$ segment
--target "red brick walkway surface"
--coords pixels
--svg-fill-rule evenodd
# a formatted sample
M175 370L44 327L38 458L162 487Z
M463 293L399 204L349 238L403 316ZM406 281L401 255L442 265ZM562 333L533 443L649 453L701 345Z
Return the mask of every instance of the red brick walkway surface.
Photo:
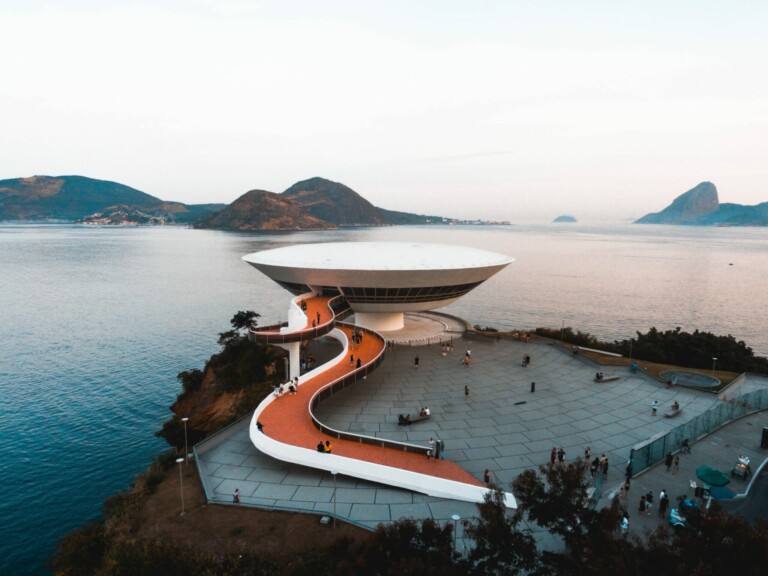
M383 349L384 343L366 331L360 345L351 344L351 327L336 326L345 332L350 341L349 353L355 356L351 364L347 355L327 371L302 383L297 394L285 394L267 406L260 416L264 434L283 443L314 450L319 441L331 441L334 454L478 486L484 485L454 462L430 459L422 455L340 439L321 433L315 426L310 415L309 402L314 393L325 385L354 371L359 356L363 365L374 360ZM321 315L321 324L331 320L331 313L327 305L328 297L316 297L306 301L310 328L312 319L316 320L318 310ZM359 381L353 386L366 386L365 381Z

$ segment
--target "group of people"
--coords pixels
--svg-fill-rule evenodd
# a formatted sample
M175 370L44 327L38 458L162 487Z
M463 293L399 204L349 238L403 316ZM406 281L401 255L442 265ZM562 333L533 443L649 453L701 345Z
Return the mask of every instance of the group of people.
M672 452L668 452L665 458L665 464L667 473L668 472L672 471L672 474L676 474L679 470L680 457L677 455L673 456Z
M332 445L329 440L326 440L324 444L322 440L317 444L316 450L319 452L327 454L331 454L332 452Z
M557 449L553 447L550 454L550 465L553 466L557 463L564 464L565 450L561 447Z
M298 389L299 381L299 377L293 377L289 382L283 383L275 387L274 392L275 396L279 397L283 395L286 391L292 394L296 394Z
M439 439L436 441L431 436L429 442L429 447L427 453L427 458L430 459L432 458L445 460L445 442Z
M357 328L352 332L351 337L351 342L353 345L357 345L361 343L362 343L363 337L363 331L358 328Z
M595 380L600 381L602 380L604 376L602 372L597 372L595 376Z
M605 453L602 453L600 457L595 457L592 461L589 468L591 476L594 480L601 471L603 479L607 479L608 475L609 463L608 458Z

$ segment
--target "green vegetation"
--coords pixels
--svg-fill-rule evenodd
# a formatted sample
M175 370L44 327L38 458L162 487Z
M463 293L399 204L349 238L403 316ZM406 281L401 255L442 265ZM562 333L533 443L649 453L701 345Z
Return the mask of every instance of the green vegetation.
M260 315L253 311L238 311L230 321L232 329L219 334L218 342L222 350L208 360L203 370L193 369L179 373L177 377L183 389L173 407L187 406L186 415L191 416L187 426L187 439L189 447L199 442L211 432L251 411L271 390L280 376L274 368L283 364L277 361L285 353L281 350L264 344L249 342L246 329L256 325ZM220 421L212 425L204 426L200 423L212 420L201 416L195 417L190 414L196 407L191 405L196 398L200 397L201 410L207 408L221 392L237 393L238 400L226 421ZM164 423L156 435L163 438L179 451L184 448L185 442L183 421L178 413Z
M712 369L712 358L717 358L717 366L719 370L735 372L752 372L764 374L768 373L768 358L756 356L751 348L746 345L744 341L738 341L732 336L718 336L708 332L701 332L697 330L692 333L682 331L680 327L662 332L653 327L646 333L637 332L636 338L609 343L600 341L590 334L568 328L558 329L537 328L535 334L562 341L569 344L616 353L639 360L705 370Z

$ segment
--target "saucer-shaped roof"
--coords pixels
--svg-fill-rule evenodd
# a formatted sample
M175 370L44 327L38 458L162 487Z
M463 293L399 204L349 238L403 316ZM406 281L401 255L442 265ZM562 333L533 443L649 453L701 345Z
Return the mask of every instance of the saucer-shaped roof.
M244 255L244 260L294 294L302 294L312 290L327 293L342 293L355 310L372 312L428 310L448 305L511 263L514 259L498 253L462 246L420 243L378 242L342 242L295 245Z
M439 244L403 242L340 242L294 245L250 254L242 258L256 267L269 266L330 270L383 271L431 271L444 269L451 270L509 265L514 259L498 253L462 246Z

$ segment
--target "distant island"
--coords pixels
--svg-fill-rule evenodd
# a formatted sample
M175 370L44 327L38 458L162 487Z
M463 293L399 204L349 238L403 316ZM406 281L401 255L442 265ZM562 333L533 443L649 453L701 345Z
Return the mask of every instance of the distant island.
M577 220L574 216L570 215L561 215L554 219L552 223L575 223L578 221Z
M666 208L660 212L650 213L635 221L635 223L652 224L666 224L712 226L768 226L768 202L750 206L728 203L720 203L717 190L714 184L710 182L702 182L695 187L680 195Z

